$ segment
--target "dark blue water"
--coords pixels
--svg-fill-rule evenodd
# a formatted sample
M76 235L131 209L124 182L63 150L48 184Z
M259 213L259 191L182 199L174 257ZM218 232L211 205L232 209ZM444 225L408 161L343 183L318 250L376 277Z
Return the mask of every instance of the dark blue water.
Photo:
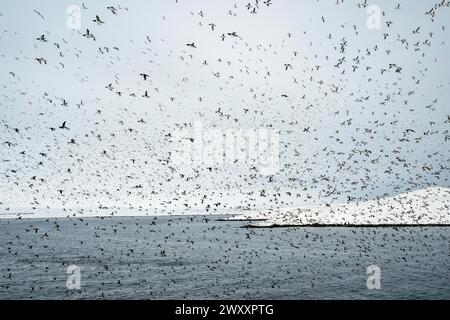
M250 229L240 228L246 222L231 222L215 221L213 217L197 217L118 218L56 219L0 220L0 299L177 299L181 298L200 299L239 299L243 298L258 299L378 299L439 298L450 299L450 250L449 243L450 227L382 228L300 228ZM66 288L67 265L78 265L81 270L81 290L70 290ZM368 290L366 283L368 265L378 265L381 270L381 289Z

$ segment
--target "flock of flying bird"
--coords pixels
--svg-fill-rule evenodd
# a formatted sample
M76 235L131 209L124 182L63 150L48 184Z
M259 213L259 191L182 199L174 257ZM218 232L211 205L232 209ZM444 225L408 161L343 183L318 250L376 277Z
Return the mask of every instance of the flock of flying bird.
M187 72L161 93L157 83L163 81L152 76L154 65L164 65L162 54L151 49L154 42L147 34L142 55L152 54L149 70L135 72L137 90L121 83L121 74L115 73L112 81L103 86L102 95L112 93L108 98L81 99L77 101L45 90L37 98L20 86L25 75L11 70L9 86L17 97L4 93L2 105L7 108L20 97L31 106L25 113L37 116L38 122L20 128L10 111L1 118L4 150L2 180L12 192L32 196L29 206L43 207L48 202L57 207L70 207L67 198L93 203L94 207L115 205L119 208L134 206L129 200L131 195L147 206L155 203L154 196L159 195L164 199L155 206L171 213L179 209L212 211L229 210L232 206L222 199L240 199L239 208L277 207L338 201L350 201L402 192L430 185L444 185L449 182L448 148L436 149L436 145L450 143L448 127L450 117L438 97L428 98L420 91L427 81L428 68L423 61L439 64L430 46L445 47L445 33L445 26L435 27L436 13L448 9L449 3L444 1L435 5L423 15L431 17L433 31L426 31L424 26L413 27L409 34L390 33L395 23L383 14L385 24L379 33L380 43L367 47L357 46L360 31L356 25L341 24L336 31L325 35L331 51L312 54L315 43L311 40L303 53L297 48L288 53L288 46L295 47L295 33L289 32L278 43L252 45L240 32L230 30L222 32L218 23L209 22L205 11L189 12L200 27L208 24L211 32L217 32L218 42L231 49L233 57L217 57L216 61L197 56L196 52L203 43L187 42L178 54L169 48L167 60L188 70L206 77L195 82ZM260 175L257 166L227 169L222 166L194 166L189 170L174 167L170 160L174 150L173 131L193 127L194 117L173 117L176 112L190 113L208 125L219 128L248 127L248 123L278 130L281 136L280 153L281 168L277 176L265 177ZM41 44L48 48L53 43L57 60L38 55L33 59L44 69L52 65L62 72L69 55L75 55L75 64L89 58L77 48L70 49L67 39L52 39L49 31L36 36L36 56ZM93 40L90 46L99 50L94 60L106 61L108 69L120 60L120 46L103 44L94 27L72 34ZM140 98L155 106L150 110L139 111L132 105L117 109L102 104L138 104ZM107 28L113 21L103 13L93 13L92 23L99 28ZM128 8L118 5L105 8L112 17L128 12ZM412 55L417 62L404 65L395 50ZM261 7L270 7L272 2L256 2L245 7L253 13ZM39 141L49 141L34 154L30 150L34 135ZM66 155L75 161L72 165L52 167L52 162L66 163ZM91 80L77 72L72 75L83 85ZM437 92L445 96L447 83L436 83ZM93 150L88 158L83 152L84 148L101 150L96 154ZM70 109L69 118L53 123ZM205 93L218 91L215 102ZM205 96L192 96L198 92L194 87L204 90ZM277 85L277 79L290 79L287 84ZM75 122L75 127L86 126L89 130L75 130L72 126ZM327 24L329 20L322 16L318 24ZM297 37L307 36L309 32L303 29ZM278 61L277 56L285 57L290 61ZM228 15L235 16L236 4ZM83 4L82 11L90 12L88 6ZM82 175L90 184L79 181ZM270 69L279 62L279 70ZM399 4L393 11L404 10ZM46 201L40 201L47 190ZM31 107L41 105L38 111ZM265 66L263 56L269 60ZM66 141L71 148L63 147ZM349 42L350 35L356 43ZM361 10L367 3L360 3ZM157 137L148 141L147 136ZM238 51L237 59L232 51Z
M223 290L221 295L211 289L212 296L246 296L252 291L245 276L262 285L267 277L254 275L247 268L269 254L273 255L271 289L281 288L301 275L309 277L311 286L326 282L315 264L292 270L292 257L278 252L280 247L304 255L312 254L319 265L325 261L352 271L365 261L366 256L376 252L380 260L388 249L368 247L370 240L384 238L383 245L392 250L401 250L398 241L419 241L418 246L432 255L430 268L442 268L441 261L433 256L444 251L447 232L420 234L440 242L431 249L416 231L401 231L399 237L388 232L380 235L370 230L352 230L353 235L327 230L322 232L302 231L306 247L289 231L270 231L270 244L259 249L260 243L250 244L252 237L262 237L260 231L227 228L208 224L209 217L136 219L129 225L113 219L94 222L84 217L103 212L110 216L119 215L124 210L134 210L140 214L218 213L353 201L385 196L433 185L448 186L450 175L450 121L448 79L437 80L429 76L431 64L445 63L433 53L440 51L448 52L446 25L438 25L440 16L448 14L450 0L443 0L427 7L422 25L417 20L413 29L397 28L396 17L407 9L403 3L382 10L383 27L368 41L361 40L366 28L345 21L336 26L326 14L311 18L310 24L326 31L319 40L315 38L316 32L304 26L280 35L277 43L257 43L247 36L248 30L225 30L219 21L212 21L206 9L186 13L201 33L213 34L219 49L208 52L209 43L196 39L180 39L175 48L166 48L166 39L147 35L141 39L125 39L130 46L137 44L148 65L130 74L115 73L109 81L98 85L82 66L104 64L107 70L124 61L131 61L123 46L110 44L102 36L106 28L114 33L114 21L134 10L121 5L109 6L101 12L92 12L89 5L81 5L82 16L92 16L89 27L73 31L70 37L87 49L80 50L65 38L56 38L44 28L30 37L34 51L14 53L14 59L23 64L32 63L44 73L61 74L73 64L72 81L81 86L91 86L97 96L75 98L54 83L42 89L37 77L24 69L3 71L2 86L0 123L2 136L0 174L2 215L16 215L26 230L16 230L11 221L0 223L8 241L0 243L2 255L10 261L18 259L41 272L47 258L62 255L57 245L64 230L71 230L78 242L74 247L88 254L77 257L79 264L99 264L86 282L101 279L101 295L125 283L136 281L136 274L152 272L162 278L176 279L174 275L186 270L191 283L199 283L203 273L235 274L238 280L228 289L222 287L221 276L209 284ZM174 131L193 128L197 118L214 128L247 127L252 124L280 131L280 171L273 176L260 175L257 166L209 165L198 164L180 168L171 163ZM270 0L254 0L243 6L236 3L223 15L228 19L237 19L242 15L255 17L276 5ZM181 297L175 284L149 279L161 287L149 293L140 286L130 285L130 296L142 294L169 297ZM57 208L59 215L72 218L62 222L52 219L29 222L14 210L24 206L32 213ZM197 260L201 248L221 252L204 266L183 260L187 251ZM350 250L344 241L355 241L359 256L356 265L338 260L338 252ZM2 275L0 296L8 296L13 288L9 282L21 273L9 267ZM331 251L321 254L313 252L317 243L327 242ZM32 10L46 26L47 12ZM60 276L49 276L56 265L44 266L50 282ZM111 284L106 278L115 271L121 278ZM364 16L368 5L364 0L356 5ZM76 263L55 257L55 265ZM39 283L23 296L38 294ZM23 112L14 111L18 102L27 105ZM351 6L343 0L337 0L333 7ZM413 259L405 253L396 263ZM171 19L169 11L160 18L166 22ZM196 138L188 135L182 140L194 143ZM113 266L109 263L112 255L120 263ZM171 64L180 70L170 76ZM1 60L12 58L2 51ZM282 282L275 277L285 271ZM80 291L89 296L89 286ZM137 106L143 103L147 109L141 110ZM174 226L180 221L188 227ZM90 234L85 241L81 234ZM238 239L229 242L229 235ZM214 232L222 233L212 239Z

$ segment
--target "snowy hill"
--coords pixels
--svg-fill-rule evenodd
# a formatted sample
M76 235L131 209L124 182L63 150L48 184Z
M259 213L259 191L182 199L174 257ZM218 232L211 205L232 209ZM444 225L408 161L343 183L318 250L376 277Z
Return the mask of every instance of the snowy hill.
M432 225L436 224L443 225L450 225L450 188L445 188L434 187L405 193L392 197L345 204L338 204L327 206L296 208L290 208L264 211L254 216L258 219L264 218L268 220L261 222L253 222L250 226L260 227L298 225Z

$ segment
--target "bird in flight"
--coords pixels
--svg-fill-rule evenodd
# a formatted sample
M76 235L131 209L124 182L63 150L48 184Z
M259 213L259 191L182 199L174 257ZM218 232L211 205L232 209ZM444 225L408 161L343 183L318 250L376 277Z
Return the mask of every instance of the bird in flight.
M94 35L88 30L90 29L86 29L86 32L83 36L87 38L91 38L95 41L96 40Z
M47 39L46 39L44 34L43 34L39 37L35 39L43 42L48 42Z
M107 9L108 9L115 15L117 15L117 9L116 8L112 6L108 6Z
M95 19L92 21L95 22L99 25L104 24L104 22L100 19L98 15L96 15Z
M59 125L59 129L65 129L69 130L68 126L67 128L66 125L66 121L64 121L60 127Z
M229 33L226 34L233 37L236 37L242 40L242 38L235 32L231 32Z
M47 64L47 60L41 57L42 58L36 58L34 59L40 63L38 64L43 64L41 63Z

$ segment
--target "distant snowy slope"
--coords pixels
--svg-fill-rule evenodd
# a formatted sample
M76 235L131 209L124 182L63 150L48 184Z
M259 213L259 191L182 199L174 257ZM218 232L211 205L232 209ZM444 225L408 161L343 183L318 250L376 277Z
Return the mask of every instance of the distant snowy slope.
M326 225L418 225L441 224L450 224L450 188L444 188L434 187L401 194L393 197L365 201L345 204L338 204L327 206L296 208L290 208L275 210L269 210L258 214L257 218L265 217L267 221L251 223L253 226L296 225L311 225L315 224Z

